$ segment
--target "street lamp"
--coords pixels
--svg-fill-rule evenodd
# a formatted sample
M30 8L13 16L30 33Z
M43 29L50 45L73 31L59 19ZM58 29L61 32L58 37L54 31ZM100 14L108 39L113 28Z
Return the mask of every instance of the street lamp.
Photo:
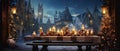
M14 6L11 8L12 14L16 14L16 10L18 9Z
M108 6L102 6L102 14L105 15L108 13Z

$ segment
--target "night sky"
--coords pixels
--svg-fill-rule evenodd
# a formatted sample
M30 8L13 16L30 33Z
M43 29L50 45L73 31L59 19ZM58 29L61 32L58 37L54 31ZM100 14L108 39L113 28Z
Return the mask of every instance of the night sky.
M38 7L38 3L44 4L43 5L44 11L44 15L49 15L47 16L53 17L55 13L55 11L63 11L64 10L66 6L68 6L72 15L79 14L81 14L86 11L86 8L88 8L92 13L95 6L97 6L100 11L101 4L100 0L31 0L32 7L35 9L35 15L37 15Z

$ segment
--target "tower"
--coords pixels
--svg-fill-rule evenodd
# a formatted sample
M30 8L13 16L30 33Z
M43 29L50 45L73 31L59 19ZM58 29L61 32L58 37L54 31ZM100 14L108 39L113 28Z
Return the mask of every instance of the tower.
M55 22L60 21L60 15L58 11L55 11L54 22L57 23Z
M93 25L94 23L93 28L95 33L97 34L99 31L101 22L102 14L98 9L96 5L93 12L93 18L94 18L93 22L94 20Z
M67 6L63 12L63 16L61 18L62 21L68 22L72 22L72 17L68 7Z
M43 16L43 5L39 3L38 8L38 22L40 26L42 24Z

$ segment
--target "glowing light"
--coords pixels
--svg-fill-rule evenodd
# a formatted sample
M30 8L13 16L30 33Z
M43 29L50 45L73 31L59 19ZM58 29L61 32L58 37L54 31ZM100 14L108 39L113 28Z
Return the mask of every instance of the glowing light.
M91 19L90 22L91 26L93 23L93 21Z
M11 10L13 14L16 14L16 7L12 7Z
M34 24L31 25L34 26Z
M87 30L86 34L88 37L89 33L89 30Z
M42 15L41 11L40 13L39 11L39 15Z
M42 29L42 27L39 28Z
M84 30L85 26L84 28L84 24L83 23L81 29Z
M77 33L77 32L74 26L72 29L73 34L76 35Z
M43 31L42 27L41 26L39 30L41 34Z
M49 30L50 31L52 31L50 27Z
M63 35L63 30L61 29L60 33L61 31L61 35Z
M58 28L57 30L57 34L60 34L60 30Z
M93 35L93 29L91 29L90 34Z
M36 32L34 31L33 30L32 36L35 37L36 36Z
M104 8L103 13L104 14L106 14L106 10Z
M102 6L102 13L105 14L107 13L107 8L109 7L105 6Z
M56 27L54 25L52 28L53 32L56 32Z

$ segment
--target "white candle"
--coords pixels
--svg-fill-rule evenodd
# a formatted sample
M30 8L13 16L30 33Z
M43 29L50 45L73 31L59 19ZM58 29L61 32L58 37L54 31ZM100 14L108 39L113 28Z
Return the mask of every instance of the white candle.
M36 32L34 30L32 34L35 38L36 35Z
M56 29L54 25L52 28L53 32L56 32Z
M89 33L89 30L87 30L86 34L88 37Z
M76 29L75 28L74 26L72 30L72 31L75 36L77 33Z
M84 24L83 23L81 29L84 30L85 26L84 28Z
M41 26L39 29L40 33L44 31L43 30Z
M75 31L74 35L77 35L77 31Z
M60 34L60 30L58 28L57 30L57 34Z
M93 35L93 29L91 29L90 34Z
M51 28L48 30L51 31Z
M61 35L63 35L63 30L61 29L60 33L61 31Z

